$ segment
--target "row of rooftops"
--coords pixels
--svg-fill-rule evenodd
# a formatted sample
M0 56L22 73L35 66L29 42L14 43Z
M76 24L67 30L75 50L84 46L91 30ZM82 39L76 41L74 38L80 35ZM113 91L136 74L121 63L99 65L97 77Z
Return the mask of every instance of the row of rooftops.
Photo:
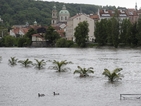
M115 12L114 10L100 9L99 9L97 13L98 14L92 14L88 15L83 13L79 13L74 16L68 19L70 20L74 19L78 17L83 14L83 15L87 15L86 16L91 18L95 20L95 21L100 20L100 18L104 17L102 18L106 17L105 18L109 17L110 18L114 16ZM139 17L141 14L141 10L132 9L128 9L122 8L124 9L118 9L117 14L118 12L118 17Z
M131 9L118 9L117 13L118 11L118 16L121 17L135 16L139 16L141 14L141 10ZM100 17L112 17L115 13L116 12L112 10L100 9L102 10L98 10L98 13Z

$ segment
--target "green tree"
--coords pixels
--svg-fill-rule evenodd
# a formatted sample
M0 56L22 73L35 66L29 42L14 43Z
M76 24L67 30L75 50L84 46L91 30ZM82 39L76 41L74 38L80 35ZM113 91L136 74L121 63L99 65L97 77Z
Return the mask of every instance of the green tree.
M36 63L33 64L34 66L40 70L40 69L45 68L43 67L47 64L46 63L43 59L40 61L36 59L35 58Z
M72 47L74 43L72 42L74 41L66 40L65 38L61 38L57 40L56 45L58 47Z
M129 45L129 40L131 33L131 25L132 27L130 20L128 19L124 19L121 24L120 29L120 43L124 43L125 45Z
M24 38L19 40L23 40L21 41L24 42L24 45L28 45L30 46L32 42L32 35L37 33L36 30L35 31L33 28L29 29L27 33L26 33ZM21 44L19 43L21 42L18 42L19 46L24 46ZM23 41L26 40L26 42ZM27 37L27 38L26 39L26 37ZM27 39L28 38L30 39Z
M8 35L6 36L4 36L4 45L7 47L12 47L16 45L16 38L12 36Z
M4 47L5 45L4 40L5 42L5 37L1 37L3 38L0 38L0 47Z
M141 17L140 17L137 24L137 28L138 34L137 32L138 45L141 46L141 29L140 31L141 27Z
M107 42L108 34L111 34L107 32L111 30L108 28L110 25L108 27L107 23L108 25L108 20L106 19L102 19L101 21L96 23L95 32L94 31L96 38L96 42L100 45L98 46L102 46L106 44Z
M89 76L88 73L94 73L93 68L94 67L90 67L86 69L87 68L83 68L79 66L77 67L78 69L74 71L74 74L77 73L81 74L80 75L80 77L85 77Z
M28 66L32 65L32 61L31 61L28 59L24 60L17 61L22 64L20 65L23 65L25 67L30 67Z
M126 43L125 41L126 45L130 45L130 40L131 42L130 38L131 34L131 29L132 25L130 21L131 20L128 20L126 25L127 25L126 29L127 27L126 31L127 30L125 37L126 35Z
M105 25L107 25L106 29L107 27L106 31L107 35L107 40L106 38L107 42L105 43L112 44L112 32L111 34L112 30L112 22L110 18L108 21L107 19L107 24Z
M81 21L75 29L75 34L74 32L75 40L76 44L77 43L79 47L86 47L86 43L88 40L88 36L89 28L88 27L89 25L87 21L83 21L82 23Z
M107 79L111 82L117 81L122 79L123 75L119 72L123 69L121 68L117 68L112 72L111 73L108 69L104 69L104 72L101 74L104 75L104 76L109 78Z
M67 45L67 40L63 38L61 38L57 40L56 45L58 47L67 47L66 43Z
M114 47L117 48L119 44L119 21L116 16L116 19L114 16L112 19L112 42Z
M49 26L46 32L45 38L50 44L50 45L54 46L56 42L56 40L60 38L60 36L55 30L52 26Z
M137 24L138 23L133 23L135 24L132 24L131 30L131 34L130 38L131 44L129 44L133 47L137 46L138 42L137 35L138 35Z
M17 61L19 60L14 57L12 57L8 60L10 65L12 66L17 65Z
M64 72L68 70L70 70L70 68L66 67L64 67L68 64L72 64L72 62L70 61L67 62L67 60L59 61L54 60L53 62L54 66L52 66L49 68L56 70L58 71L56 72Z
M32 35L37 33L32 27L31 30L30 28L26 34L26 37L30 38L31 39L32 39Z
M25 47L30 45L31 43L31 41L28 37L24 36L22 37L17 38L18 42L17 40L17 46L20 47Z

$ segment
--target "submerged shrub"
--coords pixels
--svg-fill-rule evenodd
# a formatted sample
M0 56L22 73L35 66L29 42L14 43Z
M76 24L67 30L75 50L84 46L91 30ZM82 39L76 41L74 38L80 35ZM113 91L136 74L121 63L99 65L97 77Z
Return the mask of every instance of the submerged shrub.
M9 64L13 66L16 65L17 65L18 58L17 60L15 57L11 57L8 61L9 61Z
M90 67L86 69L87 68L82 68L79 66L77 66L78 69L74 71L74 74L78 73L79 75L80 73L80 77L85 77L89 76L88 73L94 73L93 68L94 67Z

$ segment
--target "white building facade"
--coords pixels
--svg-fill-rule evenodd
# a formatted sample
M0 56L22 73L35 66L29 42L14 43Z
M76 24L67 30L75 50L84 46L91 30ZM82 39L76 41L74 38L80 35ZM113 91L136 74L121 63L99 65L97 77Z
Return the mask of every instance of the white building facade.
M95 40L94 31L94 20L89 17L88 15L84 14L79 14L75 15L75 16L68 19L67 23L66 32L66 36L67 40L71 40L75 41L74 32L75 34L75 29L78 25L80 22L87 21L89 25L89 30L88 37L90 38L88 38L90 42L94 41Z

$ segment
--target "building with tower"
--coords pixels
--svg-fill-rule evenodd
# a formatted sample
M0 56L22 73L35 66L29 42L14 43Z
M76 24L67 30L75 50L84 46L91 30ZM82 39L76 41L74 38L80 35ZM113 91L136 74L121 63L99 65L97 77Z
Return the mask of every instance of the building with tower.
M55 28L54 29L61 35L59 36L65 37L66 28L67 24L67 20L70 18L70 14L68 10L67 10L65 5L63 5L62 8L63 9L59 11L59 14L55 5L54 7L53 5L52 14L51 26Z
M70 14L68 10L67 10L65 5L63 5L62 9L59 13L59 22L64 23L66 23L70 16Z
M52 18L51 23L52 25L57 24L58 20L57 13L56 6L53 6L52 13Z
M67 10L65 5L63 5L62 10L60 10L58 14L56 6L53 6L52 13L52 17L51 24L53 25L62 24L66 24L68 19L69 19L70 15L69 11Z

